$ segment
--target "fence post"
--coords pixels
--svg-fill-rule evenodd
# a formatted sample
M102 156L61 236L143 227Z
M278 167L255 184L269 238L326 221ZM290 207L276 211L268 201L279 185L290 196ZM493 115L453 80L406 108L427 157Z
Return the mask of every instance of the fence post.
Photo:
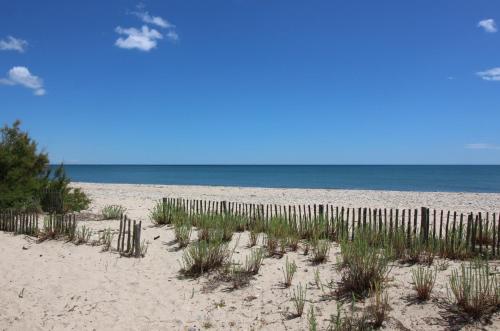
M421 236L423 240L424 243L427 243L428 239L428 228L427 221L428 223L427 216L427 208L425 207L421 207L421 220L420 229L422 236Z

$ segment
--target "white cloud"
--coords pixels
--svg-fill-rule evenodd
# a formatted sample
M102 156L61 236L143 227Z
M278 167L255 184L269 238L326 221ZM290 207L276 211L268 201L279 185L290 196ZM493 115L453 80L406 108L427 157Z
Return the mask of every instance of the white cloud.
M40 96L45 95L46 92L43 86L43 80L40 78L31 74L27 68L22 66L16 66L9 70L7 78L0 79L0 84L9 85L20 85L33 90L35 95Z
M149 51L157 46L157 40L164 38L161 33L154 29L150 29L148 26L144 25L140 30L133 28L123 28L119 26L115 29L116 32L128 36L125 38L120 37L116 40L115 45L121 48L130 49L136 48L143 51Z
M0 50L8 50L19 51L17 52L23 53L26 49L28 42L22 39L20 39L10 36L8 36L6 40L2 39L1 41L0 39Z
M493 33L497 32L497 29L495 21L492 19L484 19L479 22L477 26L484 29L486 32Z
M120 34L127 36L125 37L120 37L115 41L115 45L121 48L130 49L138 49L146 52L157 47L158 41L164 38L172 42L175 42L179 40L179 35L175 30L175 26L162 17L150 15L145 9L145 6L142 2L137 5L137 11L131 13L140 19L144 24L141 29L133 28L135 27L128 28L116 27L115 31ZM165 35L151 27L150 29L150 25L156 26L166 30Z
M147 11L143 11L139 12L134 12L133 14L140 18L144 23L146 23L156 25L162 28L175 28L175 26L171 24L171 23L159 16L154 16L150 15Z
M500 150L500 146L492 144L484 143L473 143L471 144L467 144L466 143L465 148L470 149L474 149L491 150Z
M483 80L492 81L500 81L500 67L496 67L481 72L477 72L477 75L483 79Z

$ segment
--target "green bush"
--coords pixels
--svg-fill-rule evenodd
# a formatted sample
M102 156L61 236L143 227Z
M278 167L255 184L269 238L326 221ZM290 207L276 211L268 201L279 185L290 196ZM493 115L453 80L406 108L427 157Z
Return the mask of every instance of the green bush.
M342 258L340 263L342 270L342 281L340 289L339 287L340 294L344 294L348 292L360 296L366 296L369 292L373 290L383 282L389 270L388 264L389 260L389 255L386 249L372 246L369 244L364 231L358 231L353 241L345 240L341 241L341 252Z
M179 248L183 248L187 246L189 244L192 231L192 227L190 222L186 220L183 220L179 219L174 222L174 230L175 238L178 244L179 244Z
M59 166L53 174L50 169L48 155L42 152L38 152L37 144L27 133L20 130L20 121L16 121L11 127L6 126L0 130L0 209L13 209L23 211L46 211L60 213L75 211L80 211L89 207L90 201L80 189L69 188L70 181L65 174L63 165Z
M30 209L39 210L41 206L39 193L46 186L49 167L49 163L48 154L38 151L37 143L29 137L27 133L20 130L20 121L15 121L12 127L4 126L0 131L0 209L20 209L18 210Z
M230 252L227 243L220 241L198 241L187 247L182 257L182 272L189 275L198 276L204 273L221 267L228 263L230 258Z
M464 264L461 265L460 269L452 271L449 282L449 287L451 290L450 300L460 311L473 318L478 319L485 315L491 314L499 310L500 306L500 275L491 271L487 261L473 261L467 266Z
M102 208L101 213L103 217L104 220L113 220L120 219L123 214L125 213L126 209L126 208L120 205L106 205L106 206Z
M429 268L425 268L420 266L415 269L412 269L412 275L413 287L417 294L417 299L423 301L428 300L434 286L436 278L437 270L436 268L433 270Z
M161 199L155 202L153 208L149 212L149 216L152 221L155 225L165 225L174 223L179 221L183 222L187 220L188 216L186 212L175 204L171 202L164 203Z

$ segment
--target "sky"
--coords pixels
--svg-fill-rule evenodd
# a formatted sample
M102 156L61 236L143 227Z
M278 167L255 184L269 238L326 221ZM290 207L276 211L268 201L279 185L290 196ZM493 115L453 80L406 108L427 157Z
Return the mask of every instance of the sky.
M49 155L52 163L83 164L500 164L500 2L495 0L347 1L237 0L79 1L57 0L52 1L0 0L0 125L10 124L18 119Z

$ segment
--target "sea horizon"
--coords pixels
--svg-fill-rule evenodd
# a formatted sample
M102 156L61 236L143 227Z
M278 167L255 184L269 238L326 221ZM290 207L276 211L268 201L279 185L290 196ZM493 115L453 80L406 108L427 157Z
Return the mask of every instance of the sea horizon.
M235 187L289 188L310 189L340 189L431 192L461 192L484 193L500 193L500 165L339 165L242 165L220 165L210 164L182 165L100 164L70 164L65 166L68 175L74 182L130 184L172 185L224 186ZM51 165L52 169L58 165Z

